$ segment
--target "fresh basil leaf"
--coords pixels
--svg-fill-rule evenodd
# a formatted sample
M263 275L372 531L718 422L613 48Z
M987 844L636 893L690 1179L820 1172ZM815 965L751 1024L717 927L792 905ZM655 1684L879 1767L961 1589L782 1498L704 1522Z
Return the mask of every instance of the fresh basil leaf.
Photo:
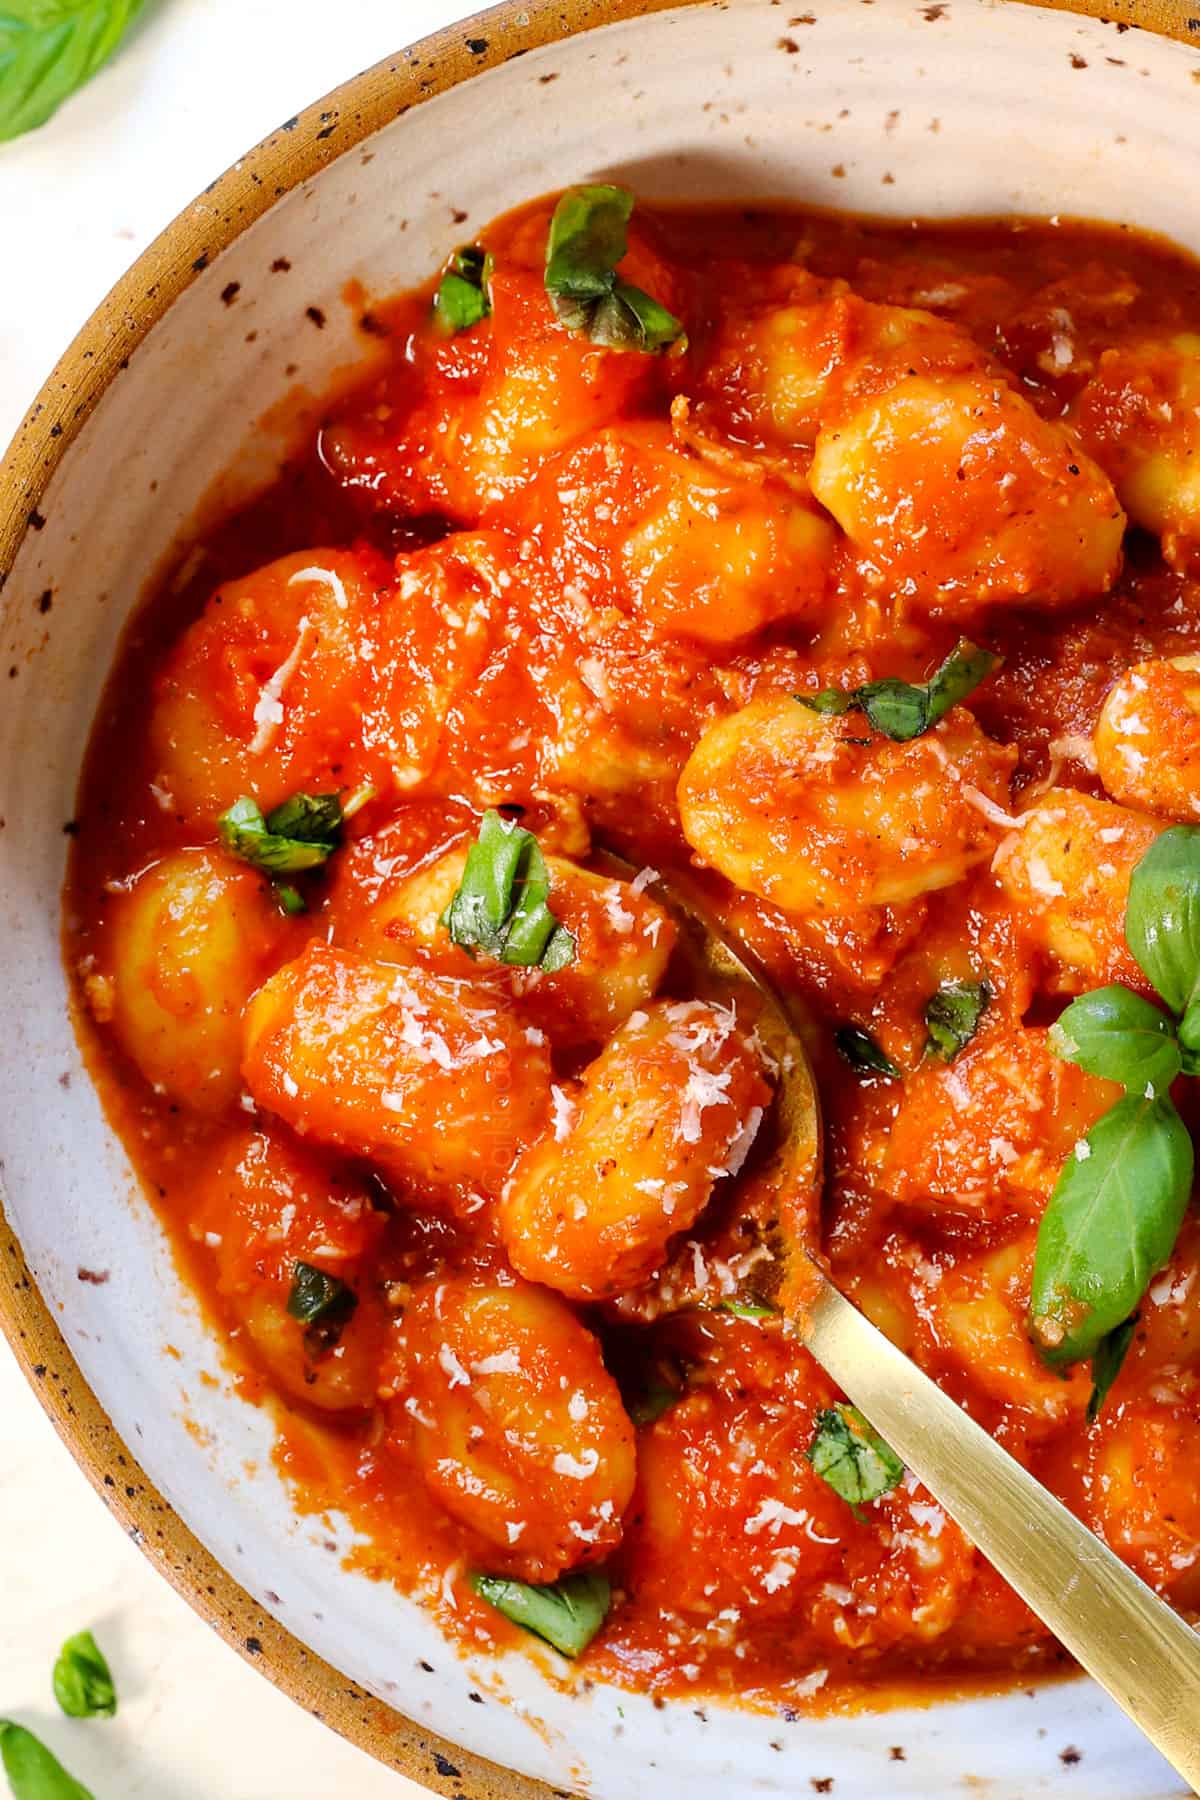
M941 720L949 710L981 684L983 680L1001 666L1003 658L962 638L926 684L911 684L890 676L849 690L825 689L813 695L794 695L801 704L818 713L840 716L852 710L861 710L875 730L892 741L905 742L917 737Z
M459 247L455 252L434 294L433 309L435 322L448 336L469 329L491 313L490 282L492 258L478 246Z
M990 983L982 981L955 981L943 983L926 1004L923 1015L928 1034L927 1050L949 1064L971 1040L991 999Z
M333 846L336 842L343 822L343 810L338 793L314 795L299 792L273 809L266 817L265 830L272 836L305 843Z
M546 247L545 288L559 321L570 330L584 332L595 342L610 348L651 352L663 350L682 336L683 326L668 309L638 288L616 277L616 268L627 252L627 225L633 211L634 197L629 190L599 183L570 189L560 198L551 221Z
M309 1263L297 1260L293 1266L292 1284L287 1305L288 1313L306 1326L305 1341L313 1354L322 1354L335 1347L358 1304L357 1295L346 1283Z
M282 912L288 916L297 916L307 912L307 902L298 888L291 884L276 882L275 887L276 898Z
M855 1025L843 1025L835 1031L835 1044L839 1053L850 1066L860 1072L878 1074L894 1079L901 1078L903 1071L898 1067L869 1033Z
M1093 1385L1087 1408L1087 1420L1093 1424L1120 1372L1134 1336L1137 1320L1136 1315L1106 1335L1097 1347L1092 1360Z
M602 1627L611 1603L611 1588L608 1579L598 1572L586 1571L565 1577L552 1585L540 1586L509 1578L476 1574L470 1579L476 1592L511 1621L546 1641L568 1658L578 1657Z
M1192 1140L1168 1096L1130 1095L1116 1104L1096 1124L1066 1160L1040 1224L1034 1264L1029 1319L1030 1335L1044 1361L1055 1367L1093 1357L1103 1339L1135 1313L1150 1280L1170 1256L1191 1195L1194 1164Z
M45 123L70 95L83 86L112 54L142 8L144 0L39 0L18 0L0 10L0 140L12 139Z
M63 1645L53 1671L53 1691L62 1711L72 1718L113 1717L117 1711L117 1699L114 1681L108 1664L91 1631L83 1631L67 1639Z
M333 841L321 842L283 836L271 831L256 801L244 795L218 819L218 834L224 847L240 859L269 874L296 873L323 865L337 846Z
M906 1467L857 1409L846 1403L836 1403L833 1407L818 1413L815 1422L815 1435L806 1455L815 1472L842 1498L853 1506L869 1503L890 1492L903 1478Z
M1175 826L1163 832L1140 858L1131 875L1125 919L1125 937L1133 956L1167 1006L1181 1018L1180 1040L1188 1051L1200 1051L1200 868L1200 826Z
M778 1317L778 1309L768 1303L752 1300L745 1300L732 1297L721 1300L719 1309L736 1317L747 1320L761 1320Z
M460 886L440 919L454 943L473 954L480 949L505 964L557 971L575 961L575 939L548 908L549 878L544 858L533 834L489 809L481 821L477 836L468 853Z
M13 1800L94 1800L94 1795L70 1776L46 1746L26 1728L0 1718L0 1760L12 1791Z
M1173 1023L1158 1007L1123 986L1113 985L1087 993L1071 1003L1048 1032L1050 1045L1059 1057L1075 1063L1089 1074L1122 1083L1131 1094L1165 1095L1180 1072L1181 1056Z

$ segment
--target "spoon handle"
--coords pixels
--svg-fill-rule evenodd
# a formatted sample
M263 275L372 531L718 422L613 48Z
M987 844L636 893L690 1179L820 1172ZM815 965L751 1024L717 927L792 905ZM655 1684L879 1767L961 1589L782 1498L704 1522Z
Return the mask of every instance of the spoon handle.
M1106 1690L1194 1790L1200 1792L1200 1637L1078 1520L821 1276L813 1298L789 1322L813 1355L994 1566L1048 1626L1068 1651Z

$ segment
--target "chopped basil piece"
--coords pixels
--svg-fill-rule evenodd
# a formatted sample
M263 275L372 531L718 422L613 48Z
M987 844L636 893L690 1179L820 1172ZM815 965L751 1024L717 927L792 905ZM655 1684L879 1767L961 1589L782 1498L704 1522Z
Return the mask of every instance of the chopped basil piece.
M719 1309L739 1318L749 1320L760 1320L778 1317L778 1308L761 1301L728 1298L721 1301Z
M578 1657L602 1627L612 1600L609 1580L599 1572L586 1571L562 1578L553 1585L540 1586L509 1578L476 1574L470 1578L476 1593L512 1622L533 1633L570 1658Z
M62 1711L72 1718L114 1717L117 1711L117 1699L114 1681L108 1664L91 1631L83 1631L67 1639L63 1645L53 1671L53 1691Z
M837 1403L817 1415L815 1436L806 1454L816 1473L842 1498L855 1507L874 1501L894 1489L906 1473L903 1463L857 1409L846 1403Z
M72 1778L44 1744L27 1729L10 1721L0 1719L0 1760L12 1791L13 1800L94 1800L92 1793Z
M838 1028L835 1033L836 1048L843 1059L859 1072L878 1074L894 1079L901 1078L903 1072L883 1050L874 1038L864 1030L854 1025L845 1025Z
M953 981L942 984L926 1004L923 1016L928 1033L927 1054L934 1054L949 1064L971 1040L991 999L990 985L985 981Z
M648 352L663 350L683 336L683 325L660 302L615 275L616 268L627 252L627 225L635 202L630 190L603 184L571 188L560 198L552 219L546 246L545 288L558 319L570 330L585 332L594 342L610 348Z
M1090 992L1073 1001L1049 1029L1049 1043L1059 1057L1075 1063L1087 1073L1122 1083L1131 1094L1145 1094L1148 1087L1156 1094L1166 1094L1181 1069L1181 1054L1173 1023L1158 1007L1123 986L1113 985Z
M435 322L446 335L454 335L475 325L491 314L490 285L492 258L477 245L461 247L455 251L440 281L434 296L433 307Z
M480 950L505 964L557 971L575 961L575 939L548 908L549 877L544 858L533 834L490 809L483 817L476 839L469 849L461 884L440 919L454 943L473 955Z
M309 1263L297 1260L293 1266L292 1285L287 1305L288 1313L306 1326L305 1341L314 1354L323 1353L335 1347L358 1304L357 1295L346 1283Z
M1042 1359L1053 1367L1092 1358L1105 1338L1133 1315L1152 1277L1169 1259L1191 1195L1194 1163L1192 1140L1168 1096L1128 1095L1102 1116L1066 1159L1039 1226L1029 1313L1030 1334Z
M1133 1340L1137 1319L1136 1315L1109 1333L1097 1347L1092 1360L1093 1385L1087 1408L1088 1423L1094 1422L1119 1374Z
M850 690L824 689L813 695L794 696L805 707L822 714L840 716L852 711L862 711L874 729L893 741L904 742L916 738L938 722L1003 663L1000 655L980 648L963 637L931 678L923 684L911 684L895 678L885 678Z
M298 873L323 866L340 845L343 826L374 796L375 788L364 784L343 803L339 794L310 795L300 791L265 815L253 797L243 796L218 819L218 833L223 846L234 855L274 878L280 909L292 916L306 911L305 899L296 885L278 882L278 876Z

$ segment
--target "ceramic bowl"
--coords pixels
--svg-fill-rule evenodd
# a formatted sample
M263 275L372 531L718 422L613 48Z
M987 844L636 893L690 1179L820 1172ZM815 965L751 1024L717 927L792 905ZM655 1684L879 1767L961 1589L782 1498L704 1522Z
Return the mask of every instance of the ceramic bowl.
M422 279L471 228L526 197L588 177L614 177L653 197L778 197L906 215L1026 213L1097 215L1159 229L1200 250L1200 53L1135 24L1200 33L1181 5L1111 0L1117 23L1004 0L714 0L664 8L657 0L513 0L376 67L289 123L212 186L140 260L64 356L9 453L0 482L0 832L0 957L8 995L0 1080L0 1149L10 1238L0 1232L0 1321L73 1453L164 1574L273 1678L344 1733L437 1791L471 1797L579 1792L615 1800L686 1790L696 1800L830 1791L842 1800L984 1792L996 1800L1085 1791L1092 1800L1160 1800L1179 1784L1094 1688L1082 1682L874 1716L799 1721L682 1703L664 1707L565 1677L551 1654L463 1660L415 1600L346 1570L326 1526L298 1518L269 1461L269 1419L238 1398L86 1075L68 1019L58 931L64 852L88 727L123 625L152 575L204 517L267 480L302 417L289 391L317 392L366 346L341 295L351 276L377 296Z

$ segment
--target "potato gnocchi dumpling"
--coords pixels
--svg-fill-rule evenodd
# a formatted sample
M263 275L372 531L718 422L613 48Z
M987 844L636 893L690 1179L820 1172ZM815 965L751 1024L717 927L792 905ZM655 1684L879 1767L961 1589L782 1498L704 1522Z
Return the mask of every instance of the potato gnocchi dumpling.
M664 975L677 934L668 912L646 892L641 876L632 882L582 869L566 858L547 854L551 909L576 942L573 961L556 971L499 965L484 955L474 958L454 943L441 919L463 880L467 850L456 847L398 883L351 923L347 946L380 962L417 960L440 972L497 986L510 997L520 1015L558 1044L595 1043L610 1034L655 993Z
M215 818L244 794L253 794L267 811L304 786L319 791L356 785L367 764L361 748L347 753L346 737L353 729L361 686L360 637L379 612L379 590L388 584L389 571L382 561L340 550L321 548L289 555L216 590L201 616L175 645L155 683L148 733L164 809L179 812L193 825L210 828Z
M1025 941L1044 958L1050 991L1073 995L1114 981L1140 988L1145 981L1125 942L1124 921L1130 877L1138 861L1159 834L1162 825L1140 813L1071 789L1050 789L1022 815L1021 825L998 846L993 865Z
M552 1581L566 1570L600 1560L619 1543L635 1480L634 1434L595 1340L558 1297L509 1276L495 1282L460 1277L431 1284L416 1293L400 1327L413 1368L404 1399L404 1415L412 1424L418 1466L434 1494L479 1539L484 1566L537 1582Z
M876 1180L880 1192L896 1204L936 1214L962 1214L997 1223L1040 1216L1065 1157L1121 1093L1114 1084L1089 1075L1055 1055L1044 1028L1008 1026L987 1020L950 1064L930 1056L905 1078Z
M256 1102L312 1139L370 1159L403 1185L434 1197L454 1197L467 1209L500 1189L521 1146L538 1133L550 1109L549 1056L496 996L426 969L375 963L316 942L260 989L247 1014L243 1072Z
M659 1003L633 1014L575 1086L554 1089L554 1112L549 1132L519 1162L499 1204L499 1228L515 1269L580 1301L610 1297L650 1279L662 1263L670 1240L693 1225L718 1179L741 1168L771 1098L760 1059L730 1011L700 1001Z
M836 535L829 522L803 495L770 478L763 467L745 463L735 472L689 454L665 426L607 431L547 467L529 497L529 517L559 578L604 602L627 607L659 637L681 636L718 646L743 640L774 621L818 619L830 577Z
M1128 669L1107 695L1093 734L1097 772L1108 793L1119 803L1180 822L1200 821L1200 655L1183 655L1139 663Z
M860 714L832 717L811 710L788 695L756 701L707 729L682 774L677 795L684 834L699 857L736 885L795 914L847 914L869 905L896 905L952 885L992 854L1000 833L994 818L1005 813L1013 752L987 739L966 709L957 709L932 731L903 744L875 735Z
M813 493L844 529L861 558L868 580L895 595L950 617L969 619L982 607L1021 600L1042 606L1069 605L1108 591L1119 572L1125 519L1108 479L1064 428L1042 419L1019 393L1000 377L983 374L941 379L913 374L820 429L810 472Z
M386 1224L364 1181L337 1164L272 1132L246 1130L197 1178L190 1225L192 1239L212 1252L217 1272L217 1290L267 1370L291 1398L324 1411L364 1410L374 1404L387 1314L372 1273ZM305 1306L298 1303L297 1282L315 1284ZM296 1317L297 1305L312 1317Z
M285 917L268 880L219 852L199 849L170 853L119 888L109 904L102 964L89 978L88 993L141 1073L159 1091L211 1115L224 1111L235 1100L239 1089L243 1015L253 993L296 944L296 930Z
M1086 447L1108 474L1131 520L1160 537L1167 560L1186 568L1200 532L1200 335L1184 331L1163 339L1123 344L1103 351L1096 371L1076 402L1075 422Z

